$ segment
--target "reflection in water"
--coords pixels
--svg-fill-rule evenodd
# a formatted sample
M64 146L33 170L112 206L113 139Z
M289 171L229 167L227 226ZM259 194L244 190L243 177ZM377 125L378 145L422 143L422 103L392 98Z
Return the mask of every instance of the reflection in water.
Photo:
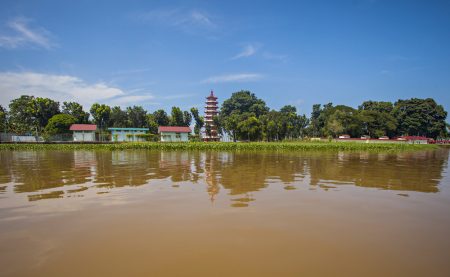
M342 185L350 185L400 191L439 192L439 183L447 163L449 152L445 150L413 152L395 154L351 153L318 153L314 152L300 153L209 152L119 151L0 151L0 194L4 194L10 187L13 193L27 193L29 202L43 199L68 197L72 194L82 194L88 192L90 188L102 188L101 193L105 193L104 189L150 184L154 181L163 179L172 182L172 187L177 188L184 182L205 184L205 189L211 201L222 191L232 196L239 195L231 199L232 207L245 207L255 200L253 192L266 188L272 183L281 183L285 190L294 190L301 186L309 185L313 188L332 190ZM60 188L67 186L65 190Z

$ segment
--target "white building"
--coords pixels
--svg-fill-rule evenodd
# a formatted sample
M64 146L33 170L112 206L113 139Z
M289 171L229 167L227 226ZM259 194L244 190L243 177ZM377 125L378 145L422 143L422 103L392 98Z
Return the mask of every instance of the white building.
M112 141L118 142L131 141L145 141L145 138L144 138L138 135L144 135L150 129L146 128L108 128L109 131L111 131L111 135Z
M191 129L189 127L171 126L160 126L158 129L158 133L160 134L162 143L163 142L187 142L189 139L189 134L191 133Z
M70 128L71 131L73 131L73 141L84 142L96 141L95 140L95 132L97 128L98 127L94 124L72 124Z

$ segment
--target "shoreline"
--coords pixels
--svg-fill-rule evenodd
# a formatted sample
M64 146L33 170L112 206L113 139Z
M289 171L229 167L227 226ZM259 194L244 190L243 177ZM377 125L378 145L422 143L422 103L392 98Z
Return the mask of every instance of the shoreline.
M433 144L379 143L338 142L209 142L207 143L203 142L128 142L124 143L0 143L0 150L10 150L14 151L27 150L140 150L205 150L228 151L319 151L366 151L381 152L404 151L429 150L436 149L440 147Z

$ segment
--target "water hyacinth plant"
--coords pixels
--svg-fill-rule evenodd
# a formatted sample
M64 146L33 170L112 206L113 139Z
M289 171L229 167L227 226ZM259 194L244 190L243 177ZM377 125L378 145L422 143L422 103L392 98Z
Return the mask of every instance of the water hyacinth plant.
M207 143L199 142L165 142L128 142L126 143L109 143L105 144L87 143L49 144L0 144L0 150L120 150L137 149L160 150L197 150L240 151L261 151L265 150L274 151L364 151L396 151L419 150L435 149L439 146L427 144L386 143L377 143L331 142L273 142L269 143L263 142L237 143L229 142L211 142Z

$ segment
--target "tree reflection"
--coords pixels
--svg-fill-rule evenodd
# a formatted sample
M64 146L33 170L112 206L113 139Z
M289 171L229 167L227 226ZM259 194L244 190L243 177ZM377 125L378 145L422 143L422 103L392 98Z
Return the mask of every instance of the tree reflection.
M426 192L438 192L442 173L447 166L449 150L438 150L437 151L409 152L394 154L359 153L343 152L338 153L320 152L276 153L242 152L124 151L0 151L0 193L4 192L7 186L13 186L14 193L35 193L29 195L29 200L34 201L49 198L59 198L72 194L83 194L91 188L110 188L140 186L163 180L177 186L182 186L184 182L204 185L206 193L211 201L215 200L218 194L224 192L232 196L231 205L237 207L246 206L257 198L252 193L265 189L268 185L278 185L287 190L308 186L318 187L326 190L344 184L390 190ZM55 189L67 186L64 194L61 189Z

